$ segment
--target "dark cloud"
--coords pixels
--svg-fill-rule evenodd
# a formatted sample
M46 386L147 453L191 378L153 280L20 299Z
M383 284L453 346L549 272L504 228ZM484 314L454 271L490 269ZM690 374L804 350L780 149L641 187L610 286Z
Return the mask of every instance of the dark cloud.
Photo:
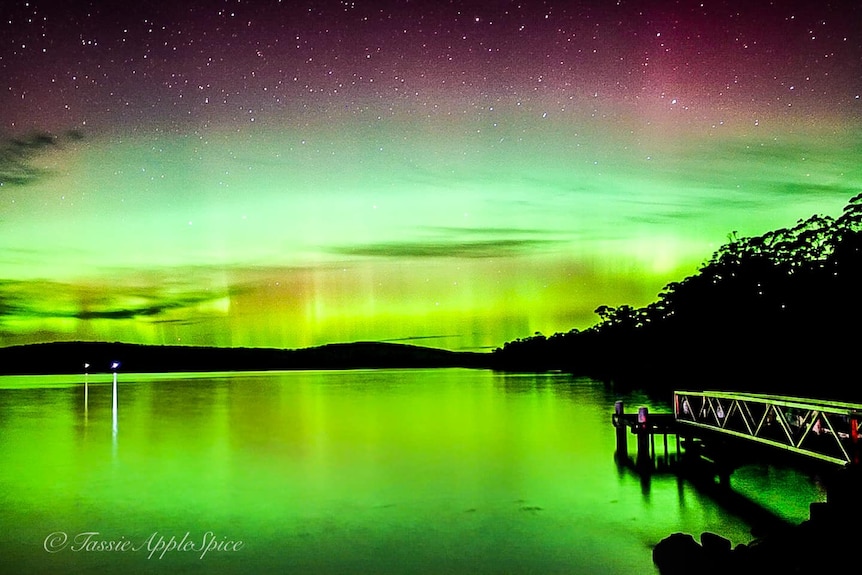
M55 145L53 138L46 135L37 135L25 140L13 139L0 143L0 186L20 186L29 184L43 177L46 172L31 165L31 159L45 148Z
M509 228L497 227L492 228L478 227L474 228L460 227L433 227L427 228L432 232L440 233L448 235L455 234L459 234L467 236L492 236L501 237L517 235L522 236L533 236L546 235L550 232L546 229Z
M114 320L131 319L135 319L159 315L168 311L184 308L198 303L202 303L209 300L202 298L190 298L190 299L175 301L159 301L147 306L139 306L123 308L95 310L83 310L71 313L65 316L84 320L97 319L109 319Z
M0 141L0 186L24 186L39 180L49 174L48 171L32 165L33 159L46 150L57 146L64 142L68 142L81 140L83 136L80 132L71 131L59 137L48 133L35 133L23 138L8 138Z
M822 196L831 195L832 197L849 198L858 193L860 189L854 186L839 184L817 184L809 182L776 182L773 186L775 192L785 195L797 196L810 196L815 195Z
M557 233L538 229L498 227L493 228L477 227L456 227L434 226L417 230L428 239L421 239L328 247L323 249L329 252L341 255L395 258L405 257L422 258L481 258L510 257L549 248L561 243Z
M417 336L397 338L377 340L382 343L388 343L405 342L423 340L440 340L458 338L463 336L456 334L451 334L449 335L433 335Z
M680 169L689 170L706 175L712 173L730 174L736 176L747 172L754 177L795 170L822 172L832 170L837 174L860 174L858 158L862 155L862 137L852 133L843 133L830 137L811 135L806 138L798 137L747 139L735 138L714 142L707 140L692 144L681 153L685 155Z
M227 292L206 290L187 290L177 294L163 293L154 288L143 294L141 289L120 287L109 289L39 281L0 281L0 323L5 318L40 318L92 320L96 319L121 320L154 318L171 311L184 309L219 300L227 296ZM122 305L130 300L141 301L141 305Z
M163 325L186 326L193 325L201 322L203 318L199 318L191 319L186 318L184 319L156 319L150 323Z
M512 239L494 239L475 241L469 241L389 242L375 244L352 246L331 247L330 252L342 255L376 257L400 258L404 257L425 258L488 258L513 256L539 249L550 247L560 242L555 240L528 238L516 238Z

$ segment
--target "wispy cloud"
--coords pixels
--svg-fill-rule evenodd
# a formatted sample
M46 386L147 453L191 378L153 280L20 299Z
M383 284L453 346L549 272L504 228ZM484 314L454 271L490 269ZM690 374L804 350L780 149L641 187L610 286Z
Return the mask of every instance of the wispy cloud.
M44 169L33 166L31 161L46 150L57 146L65 141L81 140L82 136L79 132L73 131L67 133L60 137L47 133L36 133L24 138L10 138L0 141L0 186L22 186L30 184L46 176L49 172Z
M476 241L386 242L374 244L345 246L338 246L328 249L332 253L354 256L401 258L482 258L509 257L552 246L560 242L556 240L520 238L494 239Z
M554 231L529 228L489 227L463 227L427 226L416 230L414 238L361 244L337 245L324 248L328 253L349 256L384 258L466 258L470 259L504 257L509 257L549 249L562 243L561 234Z
M458 334L451 334L449 335L430 335L395 338L377 340L383 343L406 342L425 340L443 340L463 337Z
M0 322L10 319L40 319L121 320L156 318L173 311L195 308L220 301L227 296L227 292L198 288L190 288L182 291L159 289L155 286L146 290L139 287L111 287L87 285L78 285L39 281L2 281L0 285Z

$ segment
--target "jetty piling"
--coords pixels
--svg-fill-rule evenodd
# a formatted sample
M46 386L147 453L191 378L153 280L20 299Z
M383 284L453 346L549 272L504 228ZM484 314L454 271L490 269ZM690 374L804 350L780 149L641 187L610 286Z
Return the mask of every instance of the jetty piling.
M616 455L626 457L628 452L627 445L627 426L620 424L624 416L624 402L617 400L614 405L614 414L613 421L616 431Z
M676 453L678 457L681 452L680 447L680 440L673 418L673 414L665 413L653 414L649 412L649 407L640 406L636 413L625 413L624 401L615 401L612 421L615 428L617 458L623 462L629 461L627 437L629 433L636 435L636 452L634 462L636 467L644 471L655 466L657 462L657 454L655 436L662 435L663 452L662 463L670 466L671 458L668 435L676 435Z
M648 424L648 417L649 413L647 407L638 407L636 424L634 431L637 436L637 453L636 466L643 467L650 463L654 454L654 437Z

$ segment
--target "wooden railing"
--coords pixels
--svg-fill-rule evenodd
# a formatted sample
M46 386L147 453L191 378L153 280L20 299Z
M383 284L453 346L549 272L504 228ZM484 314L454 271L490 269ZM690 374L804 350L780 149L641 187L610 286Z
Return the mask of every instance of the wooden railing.
M674 417L679 424L731 435L841 465L859 463L859 423L862 418L862 405L832 401L760 394L702 391L674 391Z

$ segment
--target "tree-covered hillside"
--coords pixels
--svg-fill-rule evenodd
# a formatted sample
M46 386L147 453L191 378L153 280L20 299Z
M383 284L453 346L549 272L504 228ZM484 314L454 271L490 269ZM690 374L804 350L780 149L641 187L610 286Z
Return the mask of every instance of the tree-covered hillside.
M596 311L601 321L585 330L545 337L540 335L511 342L493 352L498 367L525 369L562 369L578 374L638 384L722 388L862 398L857 377L858 332L862 315L859 298L862 263L862 193L850 199L839 218L815 215L788 229L778 229L758 237L738 238L735 233L694 275L666 286L654 303L642 308L600 306Z

